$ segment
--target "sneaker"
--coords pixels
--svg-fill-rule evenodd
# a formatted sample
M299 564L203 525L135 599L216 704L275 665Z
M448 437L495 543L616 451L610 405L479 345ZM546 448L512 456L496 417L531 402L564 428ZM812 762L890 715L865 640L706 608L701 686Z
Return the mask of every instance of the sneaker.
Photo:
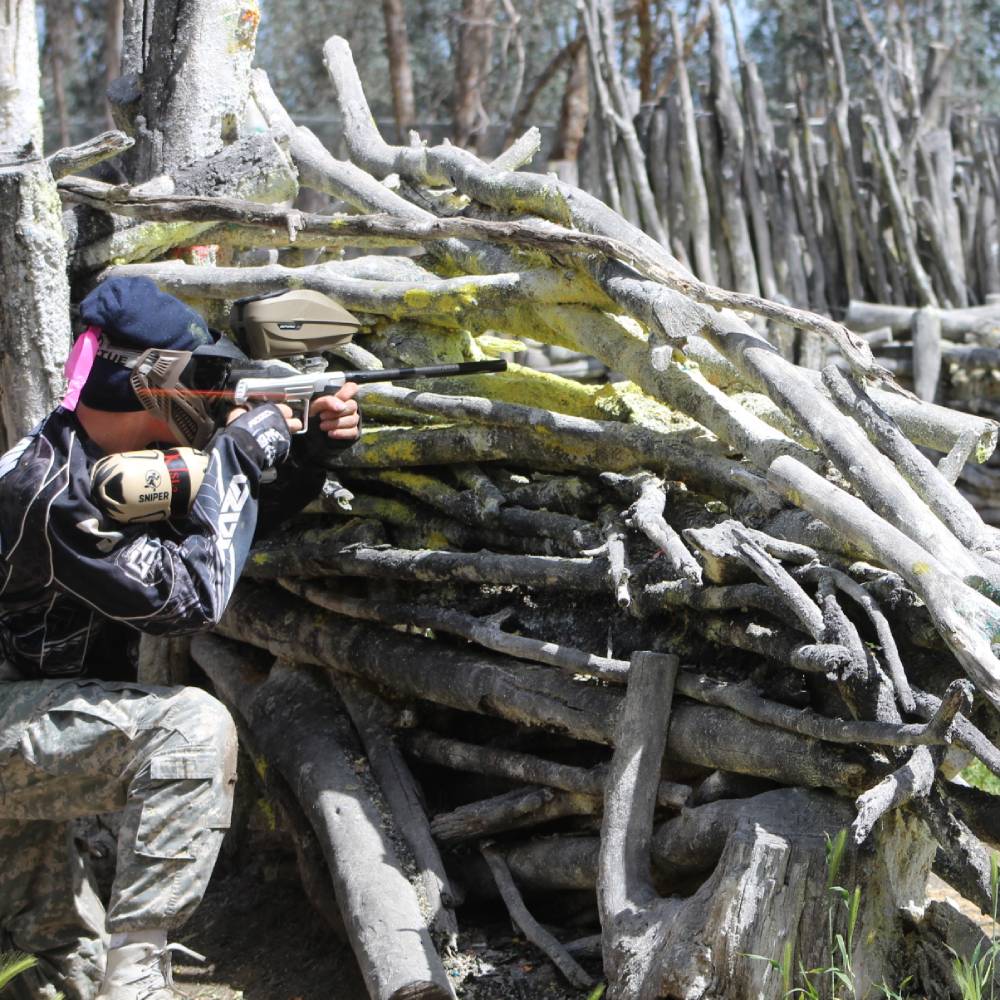
M175 952L182 953L198 961L204 961L204 957L178 944L169 944L162 948L148 943L138 942L111 949L107 952L107 966L102 987L95 1000L180 1000L187 996L174 986L171 968L171 955Z

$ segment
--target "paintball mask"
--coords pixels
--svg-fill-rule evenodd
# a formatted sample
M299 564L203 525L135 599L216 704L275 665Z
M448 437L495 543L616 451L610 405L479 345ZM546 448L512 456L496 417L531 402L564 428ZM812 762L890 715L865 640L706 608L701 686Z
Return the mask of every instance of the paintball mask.
M299 370L279 359L309 354L324 371L327 365L320 352L349 341L361 323L332 299L322 293L300 289L247 297L236 301L230 317L234 333L247 352L217 332L208 330L199 316L171 296L160 293L148 279L115 278L106 283L81 304L81 313L107 336L96 349L96 361L107 373L128 369L128 384L141 407L165 422L179 441L195 450L205 447L233 403L232 385L241 378L294 375ZM156 321L171 309L184 311L173 325L184 330L183 335L161 346L138 346L165 337ZM201 324L196 337L188 338L192 316ZM97 398L92 405L116 409L103 401Z
M97 359L129 370L128 382L142 408L165 422L179 441L192 448L202 448L207 444L227 409L232 406L232 394L225 389L230 373L235 368L246 372L254 369L253 362L221 334L214 343L200 345L192 350L178 350L156 347L138 351L103 342L96 351Z

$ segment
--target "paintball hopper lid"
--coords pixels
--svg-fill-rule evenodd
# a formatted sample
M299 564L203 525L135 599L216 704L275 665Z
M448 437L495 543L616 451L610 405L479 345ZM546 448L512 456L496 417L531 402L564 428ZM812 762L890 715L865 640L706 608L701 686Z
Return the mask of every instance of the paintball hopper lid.
M251 358L259 360L320 353L325 350L348 342L361 325L359 320L334 300L321 292L305 289L294 289L242 298L234 303L230 315L230 324L235 335Z

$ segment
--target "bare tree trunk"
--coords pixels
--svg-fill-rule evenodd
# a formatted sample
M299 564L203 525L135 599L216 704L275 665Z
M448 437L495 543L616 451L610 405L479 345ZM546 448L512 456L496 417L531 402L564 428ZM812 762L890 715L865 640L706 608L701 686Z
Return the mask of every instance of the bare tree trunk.
M410 59L410 48L405 13L405 0L383 0L382 5L386 34L386 50L390 71L390 77L398 142L404 142L407 133L414 123L415 115L413 77Z
M489 119L483 100L486 79L491 63L496 0L463 0L459 21L457 47L455 62L455 83L453 112L455 145L465 147L473 144L477 149L481 146Z
M584 37L581 32L572 44L574 48L571 58L571 63L561 104L556 140L550 155L551 160L561 163L576 163L590 112L589 60Z
M719 183L721 203L720 213L722 226L729 249L734 287L741 291L758 294L760 289L754 252L750 239L743 199L743 177L744 135L741 112L734 93L725 48L725 30L718 0L712 0L711 41L712 98L719 138Z
M671 8L669 12L672 29L682 131L679 143L682 153L686 219L691 236L694 271L703 281L715 283L716 273L711 250L711 222L693 101L683 50L678 18Z
M104 43L105 83L105 96L109 92L112 84L122 72L122 57L124 10L124 0L107 0L106 28ZM110 103L105 103L105 114L108 127L115 128L115 122Z
M122 76L113 83L109 97L118 126L136 138L136 145L126 158L128 175L135 183L171 171L214 153L237 137L249 92L250 73L259 13L237 0L126 0Z
M46 24L48 36L46 51L52 76L53 94L58 125L60 146L66 147L71 143L69 128L64 70L71 65L72 54L69 34L73 25L72 9L59 0L49 0L46 4Z
M656 52L657 38L654 28L651 7L651 0L640 0L637 4L637 17L639 32L639 45L640 51L638 71L640 90L640 102L645 103L651 101L654 93L652 74L653 60Z
M8 153L20 150L37 155L41 154L43 142L40 102L36 10L34 0L10 0L0 7L0 94L4 94L0 106L0 149Z
M4 294L0 298L0 410L4 451L55 406L62 388L60 366L70 346L69 301L65 245L56 190L47 163L41 159L42 145L39 93L39 69L34 0L18 0L0 6L0 89L6 97L0 104L0 259L3 263Z

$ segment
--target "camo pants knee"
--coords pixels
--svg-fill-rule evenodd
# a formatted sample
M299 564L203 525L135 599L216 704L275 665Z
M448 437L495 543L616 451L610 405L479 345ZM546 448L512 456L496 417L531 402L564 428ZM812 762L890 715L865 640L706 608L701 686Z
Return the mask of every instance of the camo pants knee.
M96 992L104 950L99 940L108 933L179 926L190 915L204 894L230 814L235 776L236 736L232 720L221 703L197 688L169 688L84 681L24 681L0 686L0 929L14 947L39 956L41 971L70 997L86 1000ZM102 911L67 826L75 817L122 810L116 872L106 916Z

